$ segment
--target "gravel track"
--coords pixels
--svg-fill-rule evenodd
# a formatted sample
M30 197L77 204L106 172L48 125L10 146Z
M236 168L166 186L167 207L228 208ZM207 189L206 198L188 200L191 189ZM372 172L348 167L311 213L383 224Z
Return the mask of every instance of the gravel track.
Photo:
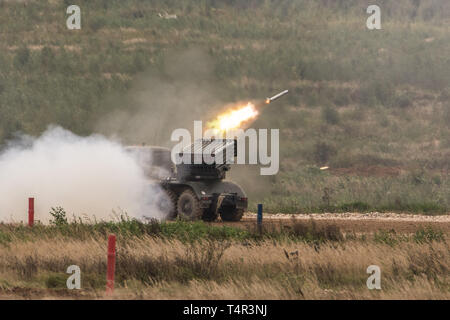
M446 222L450 223L450 214L433 216L429 215L397 213L387 213L372 212L368 213L324 213L302 214L285 214L281 213L273 214L264 214L264 218L269 219L292 219L293 217L296 219L308 219L312 218L316 220L327 220L331 219L336 220L364 220L371 219L393 221L407 221L430 222ZM248 212L244 215L244 219L256 219L256 213Z
M442 231L450 235L450 214L435 216L412 214L385 213L373 212L371 213L331 213L309 214L264 214L263 223L267 226L271 225L277 227L287 226L291 225L296 221L309 221L312 217L319 227L325 226L331 224L337 225L343 232L374 232L382 230L390 231L391 230L402 233L413 233L420 229L431 227ZM256 213L247 212L240 222L222 222L222 221L211 223L215 225L226 225L246 228L254 226L256 222Z

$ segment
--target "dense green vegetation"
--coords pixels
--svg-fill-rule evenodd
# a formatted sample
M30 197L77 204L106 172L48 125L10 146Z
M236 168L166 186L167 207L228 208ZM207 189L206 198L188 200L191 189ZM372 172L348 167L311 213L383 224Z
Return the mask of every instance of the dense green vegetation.
M49 124L58 124L81 135L100 132L122 136L127 142L167 144L172 128L182 126L189 128L193 119L208 120L222 103L262 98L285 88L291 90L286 99L264 110L253 126L263 128L281 128L280 172L277 176L261 177L246 168L236 168L231 177L243 184L252 202L251 208L262 201L268 211L352 211L389 210L434 213L448 212L450 207L450 35L450 3L446 1L419 0L377 1L382 11L382 30L369 31L366 27L366 7L374 1L357 0L335 1L282 0L264 1L148 1L126 0L76 1L82 12L82 30L66 30L66 8L72 1L0 1L0 143L12 138L17 131L38 136ZM133 120L102 126L105 117L121 112L138 115L144 108L155 113L144 112L145 125L159 121L156 132L133 125ZM186 70L172 70L172 62L194 47L209 59L184 62ZM192 90L207 92L215 98L192 99ZM149 91L145 104L133 93ZM158 14L177 14L177 19L163 19ZM318 166L330 166L329 171L319 171ZM170 115L168 123L164 122L164 112ZM145 86L147 77L152 79L151 85ZM190 117L185 117L187 107L192 113ZM203 62L207 63L206 71L201 68Z
M31 228L22 224L0 224L0 245L8 247L11 243L34 241L38 239L58 239L62 238L74 240L86 240L103 237L107 238L108 234L115 234L120 241L131 242L141 238L150 237L169 241L174 240L189 243L215 241L219 242L236 241L241 242L245 245L248 241L261 242L268 240L287 242L302 242L312 244L358 240L363 242L368 240L393 245L404 242L426 243L436 241L440 242L445 240L444 234L441 230L430 227L419 229L413 235L398 234L393 230L389 231L383 230L373 233L369 238L367 234L359 235L352 233L343 233L337 225L331 224L319 227L313 219L309 221L293 220L286 223L277 225L271 224L263 225L261 229L254 225L249 225L243 228L227 226L217 226L200 221L194 222L181 221L167 222L159 222L155 220L144 222L122 216L116 221L107 221L88 222L76 219L62 223L53 222L49 225L37 224Z

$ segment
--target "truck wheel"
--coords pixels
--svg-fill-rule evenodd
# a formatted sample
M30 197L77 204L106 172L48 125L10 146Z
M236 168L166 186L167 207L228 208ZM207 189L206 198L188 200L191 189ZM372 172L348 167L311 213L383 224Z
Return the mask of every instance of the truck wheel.
M170 220L172 220L176 218L177 214L177 195L171 190L165 189L167 190L164 190L163 194L158 201L158 208L161 212L165 214L165 219Z
M203 222L204 221L211 222L215 221L218 217L218 214L216 210L206 209L204 209L202 217Z
M244 211L243 209L236 209L235 207L231 206L223 206L225 207L221 207L219 211L221 218L224 221L240 221L243 215Z
M200 203L196 195L191 189L187 189L182 193L178 199L177 206L178 215L181 219L188 220L196 220L202 218L203 211L200 207Z

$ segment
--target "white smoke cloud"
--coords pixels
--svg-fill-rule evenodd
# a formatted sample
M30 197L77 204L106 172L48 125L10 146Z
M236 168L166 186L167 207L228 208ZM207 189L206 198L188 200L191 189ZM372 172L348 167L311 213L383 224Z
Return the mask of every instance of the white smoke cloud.
M118 142L112 141L100 135L81 137L59 127L51 127L38 138L23 136L16 141L10 142L4 151L0 153L0 221L9 222L27 221L28 197L35 197L35 219L45 223L51 219L49 212L52 207L60 206L65 209L69 218L86 216L100 220L110 220L114 218L113 211L125 212L131 217L139 218L143 216L161 218L161 214L156 208L156 199L161 193L161 189L156 185L149 182L142 169L132 157Z

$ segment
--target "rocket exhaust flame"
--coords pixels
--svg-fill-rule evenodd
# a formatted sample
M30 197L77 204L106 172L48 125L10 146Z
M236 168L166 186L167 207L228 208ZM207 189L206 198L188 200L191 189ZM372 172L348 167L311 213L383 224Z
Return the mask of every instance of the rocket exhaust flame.
M243 125L251 120L256 118L259 113L255 106L249 102L248 104L242 107L228 111L220 115L214 120L207 124L208 129L216 130L223 133L229 130L239 129Z
M219 115L216 119L212 121L207 123L207 129L212 129L219 133L226 133L226 132L242 128L246 124L255 119L259 114L259 112L255 106L255 105L250 102L248 104L242 107L234 108ZM269 104L273 101L279 98L288 93L288 90L285 90L265 100L266 104Z

